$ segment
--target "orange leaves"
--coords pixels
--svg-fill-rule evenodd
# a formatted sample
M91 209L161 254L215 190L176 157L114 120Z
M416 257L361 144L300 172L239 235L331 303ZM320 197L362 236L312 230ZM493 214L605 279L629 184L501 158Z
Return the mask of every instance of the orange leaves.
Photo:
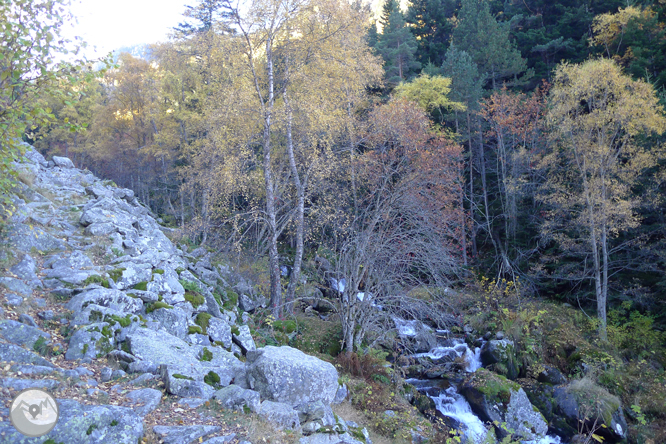
M434 131L428 117L415 103L402 99L394 99L385 105L379 106L371 112L364 138L370 150L358 158L359 171L362 181L369 192L365 197L368 205L377 200L379 193L388 196L396 202L401 223L407 218L411 218L410 224L420 224L427 229L440 234L440 238L452 245L462 240L462 227L467 224L467 218L461 205L460 195L463 183L462 150L458 144Z

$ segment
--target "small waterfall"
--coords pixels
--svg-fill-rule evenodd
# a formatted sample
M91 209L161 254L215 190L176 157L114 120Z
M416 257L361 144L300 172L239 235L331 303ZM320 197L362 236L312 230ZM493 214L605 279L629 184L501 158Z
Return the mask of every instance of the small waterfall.
M470 405L464 397L457 393L455 386L437 384L437 380L426 380L410 379L405 381L415 386L419 391L428 395L434 402L439 413L449 419L447 424L463 433L464 440L477 444L484 443L488 430L484 424L473 412ZM437 330L438 335L447 337L438 346L425 353L419 353L410 355L415 358L428 357L434 362L443 360L450 362L457 358L464 357L466 364L465 370L469 373L475 372L482 367L481 358L481 348L477 347L472 351L461 338L448 338L449 331ZM404 337L415 337L418 333L418 321L410 321L394 318L399 334ZM549 435L537 440L529 441L522 441L521 444L562 444L560 437Z
M472 411L469 403L465 400L463 396L457 393L455 387L450 387L444 392L437 397L431 396L435 403L437 410L445 416L452 418L457 426L463 434L465 440L479 443L484 441L488 432L483 423Z
M472 373L482 367L481 357L481 347L476 347L474 353L468 347L465 353L465 358L468 364L466 368L466 372Z

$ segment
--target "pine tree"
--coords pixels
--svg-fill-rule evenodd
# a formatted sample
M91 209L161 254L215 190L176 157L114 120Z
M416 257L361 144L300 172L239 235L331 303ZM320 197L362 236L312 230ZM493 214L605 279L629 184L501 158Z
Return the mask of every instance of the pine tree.
M380 22L382 26L382 33L378 35L378 40L376 48L377 53L384 59L385 80L392 85L396 85L401 82L414 76L421 65L415 58L417 47L416 39L407 26L403 15L396 0L388 0L384 6Z
M486 0L463 0L461 9L458 16L460 22L454 31L453 40L459 49L467 52L491 81L493 90L498 87L497 82L517 75L526 70L526 63L515 46L509 39L509 23L499 23L491 14L489 5Z
M406 21L411 27L412 33L416 36L418 45L416 56L418 61L424 66L429 63L439 66L443 63L445 54L450 41L453 30L453 25L451 19L455 15L458 1L454 0L413 0L407 10Z
M192 20L181 23L174 29L179 36L187 37L192 35L205 33L211 31L215 31L216 27L221 25L224 32L229 32L228 26L222 25L228 16L222 11L222 4L221 0L200 0L199 4L195 6L190 6L186 5L186 10L183 15Z

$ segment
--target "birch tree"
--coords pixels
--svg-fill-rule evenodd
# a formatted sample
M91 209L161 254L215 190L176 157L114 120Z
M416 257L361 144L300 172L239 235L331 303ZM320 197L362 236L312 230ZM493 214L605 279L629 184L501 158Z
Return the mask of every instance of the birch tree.
M638 143L639 136L664 133L666 126L663 110L651 85L624 75L615 62L605 59L587 61L581 65L563 64L556 72L550 96L550 108L547 117L551 133L559 149L544 159L549 168L548 181L542 191L542 200L550 204L551 209L542 228L544 237L557 241L566 254L582 256L583 264L572 277L593 282L599 325L599 335L603 342L607 340L606 306L609 294L609 280L614 272L613 255L627 246L614 242L619 234L640 224L635 211L639 199L631 191L643 171L656 163L655 153Z

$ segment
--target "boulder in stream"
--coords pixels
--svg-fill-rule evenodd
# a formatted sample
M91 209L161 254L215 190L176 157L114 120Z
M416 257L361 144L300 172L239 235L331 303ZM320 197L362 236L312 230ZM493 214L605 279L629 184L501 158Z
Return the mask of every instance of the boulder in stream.
M534 440L547 435L548 425L544 417L537 408L532 405L525 392L518 383L508 380L502 376L481 368L464 380L459 389L459 393L464 396L471 406L472 410L481 420L492 422L500 439L512 434L512 439L527 440Z

